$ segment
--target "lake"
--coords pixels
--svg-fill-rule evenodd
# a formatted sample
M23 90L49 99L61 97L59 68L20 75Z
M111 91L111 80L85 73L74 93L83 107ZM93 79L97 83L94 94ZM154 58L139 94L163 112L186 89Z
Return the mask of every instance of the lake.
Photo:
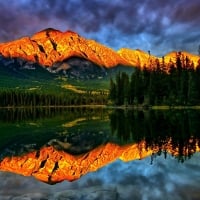
M200 152L200 110L142 110L120 109L108 109L100 107L70 107L68 108L30 108L0 109L0 178L1 182L0 195L1 200L55 199L61 200L68 199L124 199L171 199L175 200L184 199L200 199Z

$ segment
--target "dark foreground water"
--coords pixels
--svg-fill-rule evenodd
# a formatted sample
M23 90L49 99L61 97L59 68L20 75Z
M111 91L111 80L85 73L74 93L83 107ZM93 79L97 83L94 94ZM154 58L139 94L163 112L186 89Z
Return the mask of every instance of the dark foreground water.
M200 127L200 111L192 110L166 111L144 111L122 110L115 110L75 108L70 108L66 109L32 109L0 110L0 133L1 137L0 144L0 156L1 162L6 158L18 157L18 158L31 152L38 151L44 147L48 147L52 145L58 150L74 156L84 155L103 145L110 143L118 145L122 147L129 145L139 144L141 141L145 141L145 149L154 150L153 153L140 160L134 159L127 162L123 162L120 157L115 159L110 163L105 162L103 166L94 172L85 173L81 178L72 182L65 181L52 185L39 181L32 177L26 177L8 172L0 171L0 179L1 183L0 192L0 199L11 199L15 200L22 199L98 199L137 199L200 199L200 155L199 151ZM62 144L70 144L67 149Z

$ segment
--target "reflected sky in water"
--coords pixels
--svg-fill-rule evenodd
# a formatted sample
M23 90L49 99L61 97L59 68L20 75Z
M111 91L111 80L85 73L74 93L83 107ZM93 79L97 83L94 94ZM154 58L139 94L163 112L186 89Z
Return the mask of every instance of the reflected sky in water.
M163 155L155 157L151 165L151 157L141 160L137 160L125 163L119 160L116 161L93 173L87 174L77 181L71 182L64 181L55 185L48 185L38 181L31 177L25 177L8 173L0 172L0 177L3 182L1 183L0 194L7 194L11 195L37 192L46 193L51 193L71 189L80 189L97 185L114 185L121 196L119 199L132 199L133 197L136 199L184 199L200 199L200 185L199 187L200 177L199 171L200 163L200 153L196 153L192 158L187 160L183 163L177 161L177 159L168 154L165 160Z

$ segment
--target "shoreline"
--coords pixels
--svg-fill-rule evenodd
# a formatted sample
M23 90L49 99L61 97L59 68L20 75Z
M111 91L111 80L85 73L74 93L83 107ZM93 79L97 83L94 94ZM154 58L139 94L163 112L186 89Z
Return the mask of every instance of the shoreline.
M200 109L200 105L192 106L172 106L164 105L146 106L139 106L131 105L127 106L121 105L123 106L104 105L70 105L64 106L61 105L57 106L10 106L0 107L0 109L27 109L44 108L46 109L51 108L96 108L113 109L124 109L141 110L180 110L189 109L193 109L197 110Z

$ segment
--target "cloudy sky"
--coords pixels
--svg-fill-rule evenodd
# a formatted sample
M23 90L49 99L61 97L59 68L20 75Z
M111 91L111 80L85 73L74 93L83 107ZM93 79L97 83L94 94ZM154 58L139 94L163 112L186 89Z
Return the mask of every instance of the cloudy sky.
M200 33L199 29L200 15L200 4L199 0L183 0L179 1L169 0L165 1L157 0L83 0L8 0L0 0L0 42L9 41L24 36L30 36L43 29L51 27L62 31L71 30L77 32L84 37L94 39L108 46L117 50L122 47L126 47L134 49L139 48L146 51L151 50L152 54L161 56L173 50L185 50L197 54L200 41Z

